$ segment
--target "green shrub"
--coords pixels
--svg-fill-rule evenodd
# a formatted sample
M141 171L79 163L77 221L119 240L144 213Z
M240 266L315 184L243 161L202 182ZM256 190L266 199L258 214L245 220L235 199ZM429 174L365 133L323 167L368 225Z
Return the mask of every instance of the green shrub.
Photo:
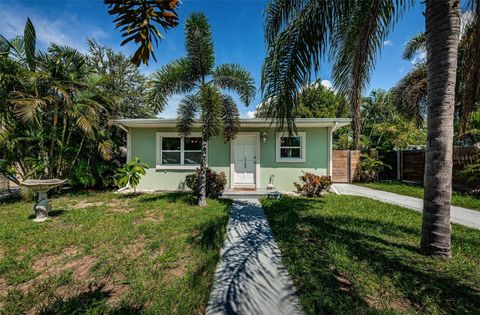
M206 196L211 197L219 194L224 191L225 186L227 181L225 173L223 172L218 173L207 167L206 170ZM194 195L198 197L200 195L199 182L200 170L201 169L197 168L194 174L186 175L186 186L192 190Z
M134 189L134 193L136 193L136 187L139 183L142 175L146 174L146 170L149 166L146 164L141 162L138 157L135 157L134 160L128 163L123 167L119 169L117 175L116 173L117 184L120 188L128 186L132 187Z
M296 182L294 184L297 189L297 192L302 195L309 198L321 196L321 193L326 190L332 185L332 181L330 176L319 176L312 173L307 172L300 176L301 183L300 184Z
M466 183L471 190L472 193L476 195L480 195L480 154L475 155L475 161L472 163L468 165L460 172L460 176L464 177L466 179Z
M380 160L373 155L375 155L374 151L369 154L362 154L361 159L358 166L358 170L355 178L357 181L364 182L372 182L376 180L378 176L378 173L382 171L386 168L391 169L391 167Z

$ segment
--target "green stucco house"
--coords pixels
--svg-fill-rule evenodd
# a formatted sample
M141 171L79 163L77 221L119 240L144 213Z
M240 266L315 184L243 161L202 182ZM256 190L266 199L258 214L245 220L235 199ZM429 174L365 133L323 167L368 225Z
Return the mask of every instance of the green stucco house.
M208 144L208 166L216 171L223 171L227 177L227 189L265 189L270 183L277 191L290 191L295 189L293 184L304 171L322 175L332 175L332 134L334 130L350 123L350 119L340 118L315 118L295 119L298 133L292 137L278 129L276 125L268 120L256 118L252 119L241 119L240 131L234 141L225 144L221 135L210 140ZM113 122L127 133L127 160L137 157L150 167L138 186L139 189L152 190L185 190L185 176L195 170L199 165L201 150L201 133L195 131L188 137L180 137L176 132L176 119L120 119ZM194 127L201 127L198 122Z

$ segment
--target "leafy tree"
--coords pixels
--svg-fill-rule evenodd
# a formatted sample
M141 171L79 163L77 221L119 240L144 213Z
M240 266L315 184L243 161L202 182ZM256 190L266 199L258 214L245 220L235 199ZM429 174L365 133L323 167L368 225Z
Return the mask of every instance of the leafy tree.
M0 66L6 70L1 76L1 81L7 83L0 88L2 96L0 117L1 121L0 138L0 146L5 160L0 168L5 173L12 173L12 168L22 180L33 177L38 178L69 178L72 182L84 185L105 184L105 179L111 177L118 160L118 152L111 138L111 131L108 123L111 107L108 96L99 88L102 78L88 67L85 56L73 48L52 44L45 53L35 49L35 31L28 19L24 36L8 41L4 37L0 37L1 47L7 47L0 56ZM88 170L90 174L95 174L94 180L85 178L85 173L79 170ZM28 51L34 51L33 57Z
M117 183L119 188L128 187L133 187L135 194L136 192L136 188L140 182L141 176L146 174L146 170L149 166L146 164L141 162L138 157L135 157L133 161L129 162L123 167L119 169L116 176L117 178Z
M90 68L96 73L100 75L102 79L99 83L99 87L109 98L112 103L111 116L118 118L152 118L156 116L156 112L147 97L147 90L146 77L140 73L139 69L131 63L127 57L122 53L115 52L112 48L103 46L98 43L93 39L88 39L89 51L87 57L87 62Z
M201 13L193 13L186 20L186 38L185 45L187 52L187 56L174 61L156 72L152 77L152 88L151 92L152 100L159 110L163 109L169 97L175 94L189 93L181 100L178 110L178 131L181 136L188 136L191 132L194 123L198 117L201 123L202 141L202 151L199 181L200 193L198 200L198 206L206 206L206 174L207 144L209 139L217 135L223 130L223 135L226 142L233 140L239 129L239 114L238 109L232 97L223 93L223 90L235 91L240 96L240 100L248 106L255 96L255 89L254 82L249 72L235 64L224 64L215 67L214 51L210 26L205 15Z
M394 24L412 1L374 0L303 1L285 0L270 0L266 10L265 35L267 46L267 55L263 66L262 85L263 97L269 117L276 118L291 131L294 127L295 101L299 91L309 80L311 74L319 69L321 57L328 52L333 63L332 75L335 87L342 93L346 94L350 102L353 118L353 133L354 147L359 149L361 124L360 114L362 91L368 83L378 53ZM425 254L443 257L451 257L450 245L451 235L449 217L451 194L453 111L455 100L455 87L457 64L458 40L460 29L460 0L426 0L427 76L427 113L428 121L425 178L424 216L421 247ZM471 5L478 8L478 0L473 0Z
M180 3L180 0L126 0L122 1L114 0L104 0L104 2L109 8L108 14L117 16L114 21L122 33L122 37L126 37L121 44L122 46L133 40L140 45L132 57L131 61L138 67L142 61L147 66L150 56L156 61L153 46L153 40L158 46L158 40L162 38L162 34L154 23L160 25L165 31L178 25L178 16L176 11Z

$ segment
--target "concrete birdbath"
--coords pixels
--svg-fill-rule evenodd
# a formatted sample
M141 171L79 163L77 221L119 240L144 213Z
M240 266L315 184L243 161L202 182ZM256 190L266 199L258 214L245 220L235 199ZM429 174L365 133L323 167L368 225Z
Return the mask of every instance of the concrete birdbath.
M47 197L47 192L52 189L61 185L65 182L65 180L55 179L49 179L47 180L28 180L24 181L21 185L39 194L38 195L37 200L33 207L33 213L35 216L34 222L42 222L48 219L48 214L51 210L51 205Z

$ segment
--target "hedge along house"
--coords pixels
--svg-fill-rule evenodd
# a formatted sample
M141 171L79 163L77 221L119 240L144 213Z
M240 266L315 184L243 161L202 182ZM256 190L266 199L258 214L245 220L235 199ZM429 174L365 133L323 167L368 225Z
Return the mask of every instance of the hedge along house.
M308 118L295 120L298 132L290 138L287 132L279 131L276 125L269 120L254 118L256 119L241 119L240 131L232 142L225 143L222 135L212 138L208 144L207 165L216 172L224 172L227 178L227 189L266 189L268 184L273 184L274 189L280 191L291 191L295 189L293 183L299 179L303 172L311 172L318 175L332 175L332 135L335 129L348 125L351 119L341 118ZM178 135L176 128L177 121L173 119L119 119L112 122L127 132L127 160L137 157L150 166L137 188L147 190L186 190L185 177L199 167L201 152L201 133L195 131L201 124L196 124L191 135L184 138Z

